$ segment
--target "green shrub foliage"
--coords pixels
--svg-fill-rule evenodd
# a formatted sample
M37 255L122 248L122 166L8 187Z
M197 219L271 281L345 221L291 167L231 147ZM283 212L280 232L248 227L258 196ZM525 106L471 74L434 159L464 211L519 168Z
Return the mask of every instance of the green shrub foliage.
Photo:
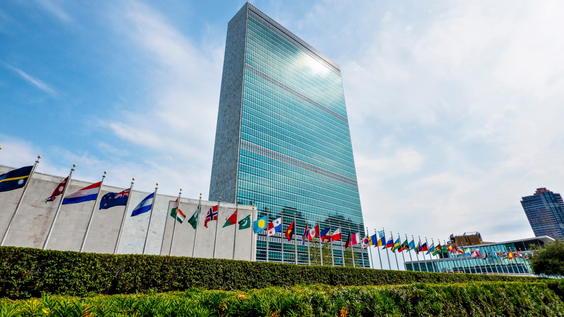
M561 297L555 290L562 288L562 283L542 281L530 282L476 282L452 284L417 284L397 286L333 286L319 285L284 287L271 287L264 289L244 291L226 291L191 289L181 292L102 296L96 296L83 298L55 295L45 295L38 299L19 300L15 301L0 298L0 316L262 316L561 316L564 311L564 304Z
M535 274L539 274L554 275L564 276L564 240L558 239L553 242L545 244L541 247L536 249L534 258L531 261L531 265L532 269Z
M336 286L371 285L396 285L418 283L461 283L475 281L515 281L536 280L532 278L491 275L430 273L318 266L299 266L287 264L180 257L137 255L118 255L72 252L10 247L0 247L0 298L20 298L39 297L43 293L77 296L86 296L90 294L126 294L135 293L181 291L192 288L200 288L214 290L239 290L258 289L274 286L284 286L320 284Z

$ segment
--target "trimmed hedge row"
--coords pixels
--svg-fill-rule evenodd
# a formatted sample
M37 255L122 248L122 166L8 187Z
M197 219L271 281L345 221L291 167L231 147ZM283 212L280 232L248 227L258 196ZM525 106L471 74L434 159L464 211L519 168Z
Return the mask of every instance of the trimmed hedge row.
M0 316L202 316L563 316L564 304L560 295L563 285L557 282L476 282L452 284L417 284L398 286L341 286L333 287L324 285L296 286L288 288L275 287L246 291L220 291L196 289L190 289L184 292L174 292L159 294L145 294L100 296L83 298L45 295L38 299L12 301L7 299L0 299Z
M313 266L299 266L288 264L180 257L137 255L118 255L46 250L11 247L0 247L0 297L15 298L39 297L42 293L78 296L97 294L126 294L151 291L162 292L185 290L193 287L218 290L243 290L263 288L271 286L290 286L299 284L351 285L395 285L417 283L460 283L476 281L533 281L535 278L492 275L430 273Z

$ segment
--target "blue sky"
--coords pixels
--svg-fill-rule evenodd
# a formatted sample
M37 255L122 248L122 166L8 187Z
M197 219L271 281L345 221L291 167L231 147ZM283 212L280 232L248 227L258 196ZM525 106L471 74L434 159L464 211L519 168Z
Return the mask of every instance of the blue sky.
M534 236L519 203L521 196L532 194L538 186L564 193L564 77L563 4L559 2L500 1L490 2L416 1L255 1L251 2L341 66L364 215L369 227L443 239L454 233L479 230L486 241L498 241ZM75 162L77 179L96 181L108 170L107 184L128 187L131 177L136 177L136 188L149 191L159 182L159 192L174 195L180 187L187 197L197 198L200 191L206 199L208 192L227 22L245 2L241 1L120 1L6 0L0 6L0 147L0 164L17 167L31 164L37 155L43 155L38 171L64 176Z

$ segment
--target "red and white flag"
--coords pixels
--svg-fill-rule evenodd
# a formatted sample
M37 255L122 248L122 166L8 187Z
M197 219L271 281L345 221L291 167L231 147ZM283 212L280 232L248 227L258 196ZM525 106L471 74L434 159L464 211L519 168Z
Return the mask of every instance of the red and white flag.
M320 231L319 225L318 225L314 227L310 229L309 228L309 232L308 241L311 241L313 238L318 236Z
M45 200L45 202L52 201L54 201L56 197L56 196L61 195L64 189L66 183L68 179L68 177L67 177L59 184L50 197Z
M351 234L350 243L351 246L354 245L358 244L360 241L360 233L354 233L356 234Z
M342 235L341 230L339 227L331 236L331 241L335 241L340 240L342 239Z

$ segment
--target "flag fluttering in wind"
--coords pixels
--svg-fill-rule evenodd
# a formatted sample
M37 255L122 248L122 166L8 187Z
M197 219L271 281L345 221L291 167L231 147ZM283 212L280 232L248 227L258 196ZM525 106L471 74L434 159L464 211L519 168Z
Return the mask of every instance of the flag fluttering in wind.
M101 185L101 182L97 182L81 189L70 195L64 198L62 204L64 205L69 204L80 203L93 200L96 200L99 189Z
M45 200L45 202L52 201L56 200L56 196L61 195L67 182L68 178L67 176L57 187L53 192L50 197Z
M208 228L207 223L210 221L216 220L217 222L218 214L218 205L216 205L212 207L208 210L204 223L204 225L207 229Z
M186 219L186 215L181 211L179 207L179 204L178 197L175 202L175 206L171 209L171 213L170 215L181 223Z
M198 217L201 210L201 204L200 206L199 204L194 213L188 221L193 228L194 229L196 229L198 221Z
M264 216L260 218L253 222L253 229L254 233L258 233L266 229L267 227L267 216Z
M33 166L28 166L13 170L7 173L0 175L0 192L9 191L24 187L26 183L33 168Z
M342 237L341 228L339 228L332 233L331 237L331 241L337 241L342 239Z
M296 221L293 221L287 229L285 233L285 235L289 242L290 241L291 241L295 231L294 222Z
M283 231L282 230L282 218L278 218L268 224L268 233L267 231L268 236L273 236L275 233Z
M331 237L329 234L331 228L330 227L321 231L320 236L321 241L324 242L327 240L330 241L330 237Z
M313 238L318 236L319 234L319 225L318 225L310 229L309 230L308 241L311 241Z
M306 221L306 226L304 232L302 236L302 245L305 245L306 238L309 237L309 231L307 222Z
M237 210L238 212L237 208L232 215L227 218L225 223L223 227L232 226L230 225L235 225L237 222Z
M241 230L245 229L250 228L251 222L251 214L250 214L238 222L239 224L239 230Z
M154 193L151 193L146 197L136 206L132 212L132 217L137 215L142 214L151 210L154 198Z
M106 209L117 206L125 206L129 197L130 191L130 189L126 189L118 193L112 193L114 192L107 193L103 196L102 197L100 201L100 209ZM53 195L52 198L54 198Z

